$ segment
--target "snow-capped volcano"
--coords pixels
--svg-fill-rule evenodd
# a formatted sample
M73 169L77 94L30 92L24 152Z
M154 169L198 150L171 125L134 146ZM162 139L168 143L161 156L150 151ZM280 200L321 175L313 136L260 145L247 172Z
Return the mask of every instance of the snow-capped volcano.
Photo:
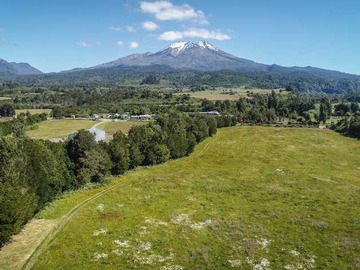
M176 42L171 44L164 49L154 53L150 53L134 54L114 61L99 65L90 69L108 68L127 67L142 66L140 67L157 65L166 66L174 69L189 70L200 70L205 71L222 70L226 69L231 70L254 71L261 71L266 69L266 65L256 63L249 60L239 58L222 51L207 41L200 41L196 43L186 41L182 42Z
M169 50L170 50L172 55L176 56L189 49L194 48L208 49L210 50L219 51L216 47L209 43L205 41L199 41L198 43L184 42L176 42L169 45L164 51Z

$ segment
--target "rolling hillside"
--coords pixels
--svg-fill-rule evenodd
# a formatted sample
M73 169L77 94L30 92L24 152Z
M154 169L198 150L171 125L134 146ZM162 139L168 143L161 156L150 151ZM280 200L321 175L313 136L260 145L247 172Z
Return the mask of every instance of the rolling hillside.
M360 210L357 204L360 198L360 175L359 142L332 132L315 129L297 129L246 127L223 128L215 137L202 142L191 156L155 167L143 168L116 179L108 186L78 192L66 196L41 213L42 222L52 224L57 222L57 227L37 250L28 263L34 269L241 269L357 269L360 262ZM16 247L6 253L0 252L1 261L11 269L11 261L15 255L21 256L19 243L13 243Z

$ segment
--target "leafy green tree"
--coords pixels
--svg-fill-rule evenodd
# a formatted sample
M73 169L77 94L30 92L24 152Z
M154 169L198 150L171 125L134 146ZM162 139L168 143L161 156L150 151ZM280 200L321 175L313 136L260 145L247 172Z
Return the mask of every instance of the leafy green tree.
M143 163L143 162L145 158L143 154L141 152L138 145L134 142L130 142L130 146L129 150L130 154L130 168L135 168Z
M128 170L130 165L130 163L129 146L128 139L120 130L113 135L113 139L109 144L109 152L113 165L111 170L112 174L113 174L117 175L122 174Z
M216 134L217 132L217 122L215 118L215 117L210 116L205 119L206 121L206 123L208 127L209 132L208 136L212 136Z
M209 136L209 128L206 123L203 117L200 116L196 116L193 121L193 123L191 127L191 130L195 136L197 142L200 142Z
M37 208L38 200L38 196L36 196L35 188L30 183L25 170L26 157L22 151L18 141L11 138L2 137L0 140L0 247L8 241L12 235L18 232L23 224L33 216Z
M349 112L351 111L351 109L349 105L345 103L340 103L336 105L335 105L334 109L338 116L339 115L344 115Z
M350 123L348 130L348 134L353 137L360 139L360 114L356 115L355 115L351 118Z
M0 107L0 116L7 117L12 117L16 114L14 106L10 104L5 104L1 106Z
M26 170L26 174L32 186L36 188L36 193L38 197L38 205L37 210L42 209L44 205L48 202L52 201L55 197L61 193L63 189L66 184L66 180L62 174L61 166L51 150L47 148L45 142L38 140L25 139L23 144L23 148L26 154L27 158Z
M92 180L95 174L94 170L98 169L98 163L101 163L102 159L101 157L96 156L97 146L94 135L85 130L80 130L75 136L75 137L68 142L66 146L67 152L70 159L73 165L73 170L76 177L76 182L77 187L89 182ZM94 158L93 162L97 165L93 168L89 168L90 164L92 158Z
M350 108L353 113L354 113L360 110L360 107L358 103L354 102L353 101L350 105Z
M156 143L156 144L151 145L146 156L145 164L152 165L163 163L169 160L170 156L170 151L165 144L160 144Z
M111 166L111 162L109 157L106 151L100 148L95 148L85 151L84 155L79 160L79 164L80 164L77 175L78 179L81 184L85 184L91 182L102 182L109 171Z
M67 151L65 147L65 143L56 143L49 141L44 141L47 146L47 147L52 153L57 161L57 169L62 178L61 182L63 183L62 187L62 191L68 190L76 187L75 178L74 174L72 170L72 164L70 159L67 154Z

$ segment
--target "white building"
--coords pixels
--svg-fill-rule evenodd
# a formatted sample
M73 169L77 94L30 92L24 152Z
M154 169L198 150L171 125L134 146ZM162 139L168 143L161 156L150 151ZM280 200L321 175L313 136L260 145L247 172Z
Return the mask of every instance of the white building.
M103 141L105 140L106 136L106 135L105 131L96 128L93 128L86 130L93 135L94 135L95 139L96 142ZM68 139L72 139L79 133L77 132L73 132L75 133L68 134Z
M105 140L106 136L106 134L104 130L99 129L95 128L92 128L88 130L89 132L95 136L95 141L97 142Z

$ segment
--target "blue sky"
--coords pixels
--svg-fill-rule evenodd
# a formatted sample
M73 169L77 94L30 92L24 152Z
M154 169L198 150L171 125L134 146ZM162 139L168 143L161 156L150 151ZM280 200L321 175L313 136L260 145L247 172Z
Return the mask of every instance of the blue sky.
M3 0L0 6L0 57L8 61L27 62L45 72L54 72L79 67L87 67L114 60L133 53L158 51L175 41L184 40L192 41L207 40L222 50L237 56L267 64L277 64L285 66L313 66L351 73L360 74L360 0L304 0L300 1L282 0L255 0L251 1L239 0L161 0L157 1L115 0Z

